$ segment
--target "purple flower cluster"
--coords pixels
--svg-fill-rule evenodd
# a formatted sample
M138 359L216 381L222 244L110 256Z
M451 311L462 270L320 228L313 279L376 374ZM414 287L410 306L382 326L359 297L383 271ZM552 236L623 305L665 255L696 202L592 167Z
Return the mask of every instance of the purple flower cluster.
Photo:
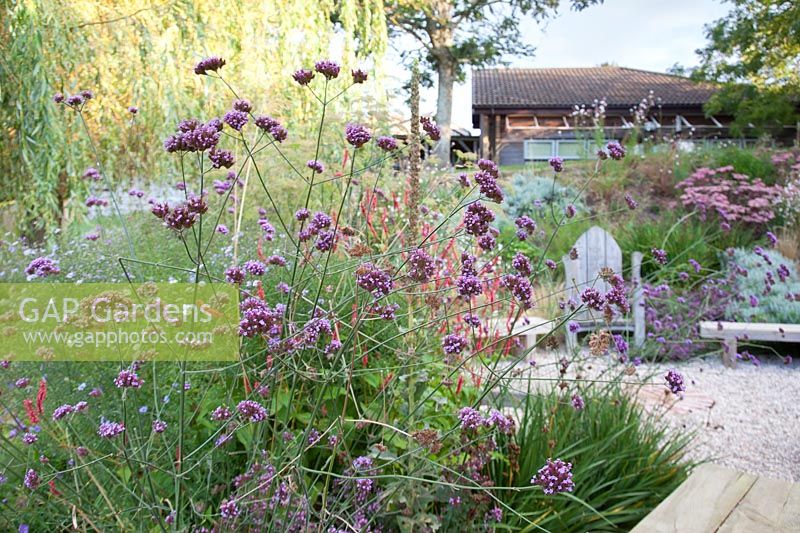
M60 270L57 264L51 259L44 257L38 257L30 262L24 271L28 275L32 275L43 278L48 276L60 274Z
M314 67L315 71L323 75L329 80L337 78L340 72L340 65L334 61L328 60L321 60L316 62Z
M536 222L527 215L522 215L515 220L515 224L518 229L516 233L517 237L522 241L526 240L528 237L533 235L537 229Z
M161 420L157 419L152 422L152 431L155 433L159 434L164 432L167 428L167 423Z
M250 274L254 276L261 276L265 273L266 269L266 265L260 261L254 260L249 260L244 265L244 269Z
M222 518L228 520L236 518L240 513L236 500L232 499L230 500L224 500L220 505L220 514Z
M459 411L458 416L461 422L461 426L462 430L471 431L476 430L483 426L484 422L484 418L479 411L471 407L464 407Z
M194 70L195 74L200 75L206 75L212 71L216 71L223 67L227 62L222 58L217 56L213 56L204 59L199 62L195 65Z
M102 438L110 439L115 437L119 435L125 431L125 426L118 422L108 421L104 421L98 426L97 434Z
M478 201L476 201L468 206L465 213L463 221L466 233L478 237L486 234L489 230L489 224L495 220L495 216L491 211Z
M512 260L512 266L519 274L523 276L528 277L532 274L532 265L529 259L521 252L517 252Z
M424 249L418 248L409 254L408 265L408 269L407 273L408 277L414 281L421 283L429 281L435 273L435 263L434 258L427 253Z
M360 84L365 82L368 78L368 73L361 69L354 69L351 71L352 79L354 84Z
M103 178L100 173L97 169L93 167L88 167L82 176L85 179L95 181L99 181Z
M209 152L208 156L213 168L217 169L222 168L229 168L233 165L235 161L233 153L228 150L224 150L214 147Z
M438 141L441 137L441 131L439 127L431 118L427 117L420 117L420 122L424 130L433 141Z
M246 112L236 109L232 109L227 112L223 117L223 121L227 124L233 129L237 131L241 131L244 126L246 125L249 120L249 116Z
M475 182L479 185L481 194L487 198L497 203L503 203L504 195L497 182L499 175L499 169L495 163L486 159L481 159L476 163L480 169L474 176Z
M525 309L530 309L533 305L532 301L533 293L532 286L530 281L527 277L520 275L515 275L509 274L504 277L502 282L503 286L510 290L513 296L520 304Z
M299 69L292 74L293 79L302 86L308 85L315 75L313 71L305 69Z
M230 410L227 406L218 406L210 415L211 419L215 421L223 421L227 420L231 418L232 414Z
M381 136L376 139L376 143L379 148L385 151L393 151L397 149L398 145L397 141L394 137L386 136Z
M657 248L652 248L651 252L654 260L661 265L665 265L668 261L667 254L665 250Z
M265 115L256 116L254 123L260 129L271 134L275 141L281 142L287 138L288 134L286 128L273 118Z
M235 267L229 267L225 272L225 278L227 282L235 284L240 284L244 282L245 278L244 272L241 268Z
M251 297L244 300L240 305L241 317L239 329L239 334L246 337L250 338L261 335L265 335L269 337L275 338L279 336L281 330L284 311L284 307L280 304L272 308L263 301L257 298Z
M57 421L63 418L67 415L73 413L75 410L73 406L68 404L64 404L54 409L52 416L53 421Z
M24 486L30 490L35 490L40 486L41 481L37 472L32 469L28 469L24 477L23 482Z
M576 393L577 394L573 394L571 399L571 403L574 409L579 411L584 409L585 407L585 402L583 398L578 394Z
M455 334L448 334L442 338L442 345L444 352L448 355L459 355L467 346L467 341L465 338Z
M143 382L133 370L123 369L114 380L114 384L119 388L139 388L142 386Z
M546 463L531 480L531 483L542 487L544 493L550 495L565 492L572 492L574 488L574 483L572 479L572 464L564 462L560 459L553 460L548 458Z
M394 283L390 274L371 263L363 263L355 272L357 285L361 288L369 292L377 299L381 298L389 294L394 287Z
M223 125L222 121L218 119L213 119L205 124L193 119L182 120L178 126L177 132L166 139L163 144L165 151L170 153L179 152L202 152L215 147L219 142Z
M357 148L359 148L368 142L369 142L372 137L371 133L367 128L362 125L351 123L345 127L345 137L348 143Z
M629 209L633 210L637 208L638 204L638 203L630 194L626 194L624 198L627 205L628 205Z
M669 388L672 393L677 395L685 390L685 386L683 376L674 369L670 369L665 376L665 379Z
M626 154L625 150L619 142L613 141L606 144L606 149L610 157L615 160L620 160L624 158Z
M260 404L252 400L242 400L237 406L237 410L244 419L250 422L260 422L266 420L267 416L267 410Z
M549 164L557 174L564 170L564 160L560 157L555 157L549 158Z
M317 160L310 160L306 162L306 167L310 169L316 173L323 173L325 169L324 164Z

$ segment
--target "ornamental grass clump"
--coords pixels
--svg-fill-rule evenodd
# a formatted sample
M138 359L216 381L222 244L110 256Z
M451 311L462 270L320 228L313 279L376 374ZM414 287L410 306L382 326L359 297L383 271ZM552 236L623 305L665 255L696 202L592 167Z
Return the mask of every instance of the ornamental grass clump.
M368 74L356 68L343 77L340 64L324 59L294 72L294 91L311 91L320 108L317 132L293 131L239 94L225 58L211 57L196 63L195 74L227 91L204 116L181 120L162 146L180 176L178 199L161 196L149 200L146 229L128 230L133 217L119 216L119 237L90 241L84 246L123 246L112 261L123 271L116 280L150 279L230 286L238 293L240 358L232 362L153 361L145 355L124 365L27 366L3 359L0 371L8 383L8 427L1 444L2 496L17 503L0 518L6 529L187 530L361 531L486 530L504 527L627 525L654 505L630 504L632 493L664 495L681 473L678 449L652 447L663 439L626 400L582 389L563 373L551 382L553 394L534 394L522 416L509 410L508 378L527 366L530 349L514 352L518 342L491 324L521 325L545 297L536 282L553 268L544 255L519 254L505 262L497 248L497 218L506 198L497 164L484 158L460 180L413 175L408 184L395 166L409 151L379 123L351 120L339 129L326 124L326 111L345 91L358 90ZM584 289L580 301L562 302L557 328L587 308L611 321L631 312L623 272L603 272L610 290ZM68 279L56 256L42 255L25 270L34 279ZM580 212L579 198L572 198L568 210L547 210L554 234ZM85 94L55 99L65 112L83 114L95 101ZM516 220L519 240L540 238L533 212ZM436 142L441 131L432 119L415 117L412 129ZM312 139L311 152L298 159L286 151L285 140ZM304 192L286 195L271 179L277 172L287 174ZM626 156L616 143L596 161L596 170ZM612 365L607 379L614 384L631 371L623 360ZM611 349L612 335L604 330L595 344L599 356ZM117 206L111 187L97 197ZM46 374L37 391L32 372ZM101 160L92 168L105 180ZM541 436L545 423L553 425L550 435Z

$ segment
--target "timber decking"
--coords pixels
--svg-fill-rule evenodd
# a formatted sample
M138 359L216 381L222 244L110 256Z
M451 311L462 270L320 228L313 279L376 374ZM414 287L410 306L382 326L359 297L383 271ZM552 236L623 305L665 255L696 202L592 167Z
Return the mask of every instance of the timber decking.
M703 464L683 483L633 529L631 533L749 533L800 532L800 484L760 477L735 471L713 464Z

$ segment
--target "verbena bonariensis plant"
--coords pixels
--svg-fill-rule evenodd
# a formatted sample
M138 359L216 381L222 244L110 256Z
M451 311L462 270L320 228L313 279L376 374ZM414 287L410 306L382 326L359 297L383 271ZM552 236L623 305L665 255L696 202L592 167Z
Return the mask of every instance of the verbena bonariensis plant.
M132 256L119 260L130 280L146 265L197 283L231 283L240 288L241 359L233 365L136 361L93 384L71 388L57 404L47 400L48 382L43 379L33 401L34 381L20 375L12 391L23 407L9 410L15 434L3 438L4 482L21 505L10 514L42 528L303 531L355 531L492 529L507 516L534 527L534 520L508 505L503 491L539 491L549 497L580 490L580 479L572 479L570 457L537 457L537 471L520 471L516 438L517 418L502 410L509 379L520 372L514 365L529 356L524 350L503 363L500 356L511 354L512 339L488 320L499 318L512 328L538 300L532 282L556 264L518 254L509 266L499 260L491 204L504 202L496 164L481 159L470 177L421 184L418 176L392 186L391 164L407 150L390 136L379 136L364 124L349 123L343 131L326 132L326 112L332 101L367 78L361 69L345 75L338 64L327 59L294 73L293 79L320 102L320 118L312 153L304 164L294 164L281 147L292 134L278 119L258 113L222 74L225 59L212 56L195 65L195 72L222 82L234 101L222 118L184 120L163 144L181 170L181 202L152 199L150 208L166 239L177 239L185 250L188 267L138 259L134 239L128 238ZM565 302L560 326L585 306L610 320L629 311L622 273L603 272L612 289L605 294L591 287L584 290L579 301ZM306 188L303 197L280 197L261 158L268 153ZM550 380L577 410L583 408L578 382L565 374L575 354L557 363L560 374ZM239 245L246 198L258 206L259 239ZM627 351L626 341L601 330L589 340L593 355ZM230 265L209 264L209 249L223 238L233 250ZM31 277L60 276L59 266L44 256L28 265ZM81 115L89 103L91 92L54 98ZM420 127L434 141L440 134L435 123L412 112L412 133ZM597 155L596 170L605 161L624 158L624 148L612 142ZM537 232L535 220L523 215L516 222L520 240ZM334 172L321 155L343 148L344 169ZM569 205L563 212L549 211L557 228L576 215ZM684 389L681 376L671 371L665 382L676 395ZM608 372L603 381L616 381L631 368L623 363ZM93 181L103 176L98 154L97 168L86 173ZM554 182L564 162L553 159ZM572 495L572 502L592 511L592 506ZM529 479L521 489L509 480ZM390 182L388 191L377 186L382 179Z

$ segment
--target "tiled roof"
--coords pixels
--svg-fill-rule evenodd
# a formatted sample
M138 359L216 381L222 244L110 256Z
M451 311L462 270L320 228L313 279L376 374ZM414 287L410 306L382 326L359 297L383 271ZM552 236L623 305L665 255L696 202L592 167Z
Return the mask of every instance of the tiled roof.
M635 106L652 91L654 98L660 98L661 105L695 105L705 103L716 90L713 84L698 83L684 77L660 73L613 66L584 68L546 68L532 69L510 68L475 70L472 77L473 107L557 107L590 104L596 99L606 98L608 106Z

